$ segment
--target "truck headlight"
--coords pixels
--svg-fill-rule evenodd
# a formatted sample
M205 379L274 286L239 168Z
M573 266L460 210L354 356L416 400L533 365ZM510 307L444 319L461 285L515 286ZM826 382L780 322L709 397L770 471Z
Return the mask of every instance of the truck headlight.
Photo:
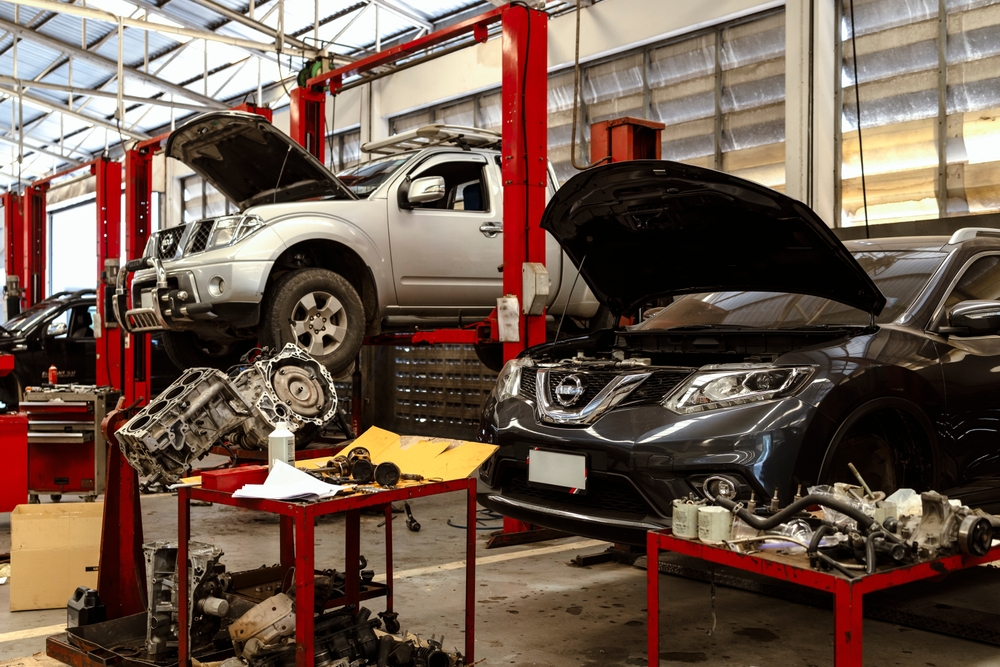
M206 249L211 249L228 246L246 237L264 225L264 221L258 216L254 215L238 215L218 218L213 227Z
M763 364L707 366L691 376L666 397L663 406L679 414L687 414L735 406L748 403L764 401L793 395L803 387L814 370L812 366L797 366L779 367Z
M531 364L531 360L521 358L508 361L503 367L498 377L497 382L493 390L494 395L498 403L518 395L520 387L521 369L525 366Z

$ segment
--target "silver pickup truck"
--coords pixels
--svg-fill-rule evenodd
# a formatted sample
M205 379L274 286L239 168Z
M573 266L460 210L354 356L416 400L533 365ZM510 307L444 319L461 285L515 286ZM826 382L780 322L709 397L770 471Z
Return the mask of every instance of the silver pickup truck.
M387 331L468 323L489 314L502 294L503 226L499 133L436 124L364 147L377 157L336 176L317 159L260 116L224 111L201 115L176 129L165 143L166 156L181 160L237 205L239 213L167 228L152 235L142 259L131 261L120 274L116 316L129 331L163 331L164 347L177 366L226 365L256 343L280 348L293 341L337 374L352 364L365 337ZM576 271L551 235L546 240L546 263L550 277L549 310L582 327L600 319L598 302L581 280L570 296ZM135 271L129 307L123 297L126 271ZM550 196L556 181L550 172Z

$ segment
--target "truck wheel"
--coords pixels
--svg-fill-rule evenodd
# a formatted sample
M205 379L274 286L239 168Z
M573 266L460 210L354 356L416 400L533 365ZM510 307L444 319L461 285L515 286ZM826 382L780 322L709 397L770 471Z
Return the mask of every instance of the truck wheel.
M309 268L287 274L279 279L272 289L264 309L260 331L261 342L279 350L289 343L294 343L317 359L335 376L347 368L356 360L363 341L365 326L365 313L360 297L350 282L341 275L325 269Z
M192 331L163 331L162 338L164 350L172 363L181 371L196 367L206 367L226 370L237 363L244 354L255 346L254 341L235 341L227 343L220 343L204 340Z

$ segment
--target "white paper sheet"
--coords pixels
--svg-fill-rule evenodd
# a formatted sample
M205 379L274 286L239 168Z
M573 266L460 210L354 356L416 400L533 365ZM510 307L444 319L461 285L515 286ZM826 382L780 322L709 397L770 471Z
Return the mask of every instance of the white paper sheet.
M259 485L251 484L246 485L234 492L233 497L242 498L253 498L277 500L310 499L327 499L332 497L342 490L350 487L328 484L286 463L276 459L272 469L264 483Z

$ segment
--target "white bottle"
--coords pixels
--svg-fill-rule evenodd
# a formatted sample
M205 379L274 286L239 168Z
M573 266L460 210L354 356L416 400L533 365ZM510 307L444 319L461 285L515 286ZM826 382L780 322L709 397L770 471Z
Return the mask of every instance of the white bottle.
M282 422L278 423L274 431L269 435L268 442L268 458L269 462L268 466L269 470L273 468L275 460L279 460L289 465L294 466L295 462L295 435L289 430L287 422Z

